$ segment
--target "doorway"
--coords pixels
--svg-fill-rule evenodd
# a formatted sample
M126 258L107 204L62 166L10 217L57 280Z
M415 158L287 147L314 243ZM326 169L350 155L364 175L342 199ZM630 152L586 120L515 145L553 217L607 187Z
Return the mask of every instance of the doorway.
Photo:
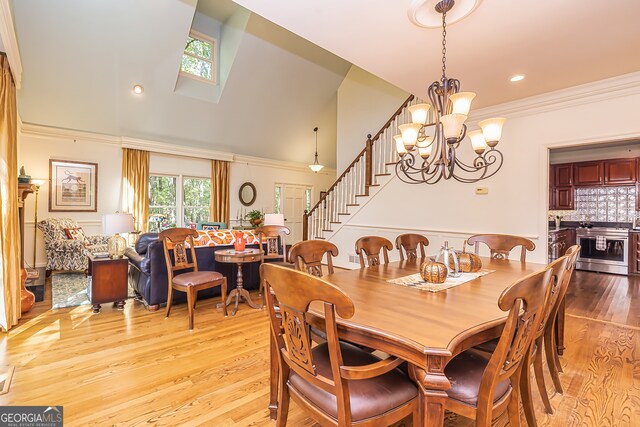
M302 240L303 222L303 215L305 210L310 210L311 204L312 187L306 185L284 184L275 184L275 212L284 214L285 224L290 230L290 234L285 239L287 244L293 244Z

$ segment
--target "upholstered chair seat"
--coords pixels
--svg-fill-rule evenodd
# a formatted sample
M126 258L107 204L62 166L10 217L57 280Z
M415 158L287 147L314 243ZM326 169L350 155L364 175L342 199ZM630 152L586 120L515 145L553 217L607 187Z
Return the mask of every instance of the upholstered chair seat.
M460 354L450 361L445 368L445 374L451 383L451 387L447 392L448 396L451 398L472 406L477 405L481 380L485 370L489 362L490 355L479 351L469 350ZM494 403L499 401L510 390L510 379L499 382L495 387L494 398Z
M364 420L392 410L405 404L417 396L417 387L405 374L397 368L383 375L368 379L349 382L350 402L353 422ZM312 402L333 418L337 419L337 403L335 395L319 388L292 372L289 379L289 386ZM363 366L378 362L382 360L377 357L348 343L339 342L344 364L350 366ZM333 378L330 365L328 345L324 343L313 348L312 353L317 373L328 378Z
M186 286L193 285L198 285L219 280L223 279L224 276L220 273L211 271L196 271L192 272L184 273L174 276L173 283L180 285Z

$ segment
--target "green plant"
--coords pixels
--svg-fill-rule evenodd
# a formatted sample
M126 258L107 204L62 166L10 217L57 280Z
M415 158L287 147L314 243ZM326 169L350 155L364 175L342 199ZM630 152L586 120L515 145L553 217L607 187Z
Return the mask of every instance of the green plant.
M263 219L263 215L262 211L258 210L252 210L248 212L247 212L245 216L254 227L258 227L262 221Z

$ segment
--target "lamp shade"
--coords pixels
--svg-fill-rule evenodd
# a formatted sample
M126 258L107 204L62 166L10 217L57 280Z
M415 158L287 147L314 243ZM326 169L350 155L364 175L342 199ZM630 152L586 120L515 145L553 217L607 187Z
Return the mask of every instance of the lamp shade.
M103 232L106 234L127 233L132 232L135 230L134 222L132 214L126 213L116 213L110 214L103 215L102 220Z
M396 148L399 155L403 155L407 153L407 151L404 145L404 143L401 135L396 135L392 138L394 138L396 144Z
M450 101L452 105L452 114L459 114L468 115L470 108L472 100L475 98L476 94L472 92L460 92L450 96Z
M399 125L398 127L402 134L402 138L406 149L410 152L416 144L418 139L419 132L422 126L421 124L417 123L412 123L408 124Z
M482 130L475 130L467 133L471 140L472 147L477 154L482 154L486 150L487 146L486 142L483 135Z
M428 120L428 113L432 105L423 103L421 104L417 104L407 107L407 108L411 114L412 120L413 123L426 124Z
M504 118L491 118L479 122L478 124L481 128L485 139L487 143L490 147L494 147L500 141L502 132L503 125L507 119Z
M265 220L264 224L265 226L269 225L273 225L284 226L284 215L282 214L265 214L264 220Z
M454 138L458 138L462 132L462 128L467 116L462 114L449 114L441 117L441 121L443 128L444 137L448 140Z

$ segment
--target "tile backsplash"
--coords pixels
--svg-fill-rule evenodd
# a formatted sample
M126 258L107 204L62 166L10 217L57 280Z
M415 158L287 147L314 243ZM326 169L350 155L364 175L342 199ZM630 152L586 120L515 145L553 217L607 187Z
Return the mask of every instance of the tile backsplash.
M635 186L621 186L617 187L610 187L576 188L575 193L575 211L563 211L562 215L564 221L580 221L589 220L593 222L632 222L633 218L637 215L636 208L636 197L638 197Z

